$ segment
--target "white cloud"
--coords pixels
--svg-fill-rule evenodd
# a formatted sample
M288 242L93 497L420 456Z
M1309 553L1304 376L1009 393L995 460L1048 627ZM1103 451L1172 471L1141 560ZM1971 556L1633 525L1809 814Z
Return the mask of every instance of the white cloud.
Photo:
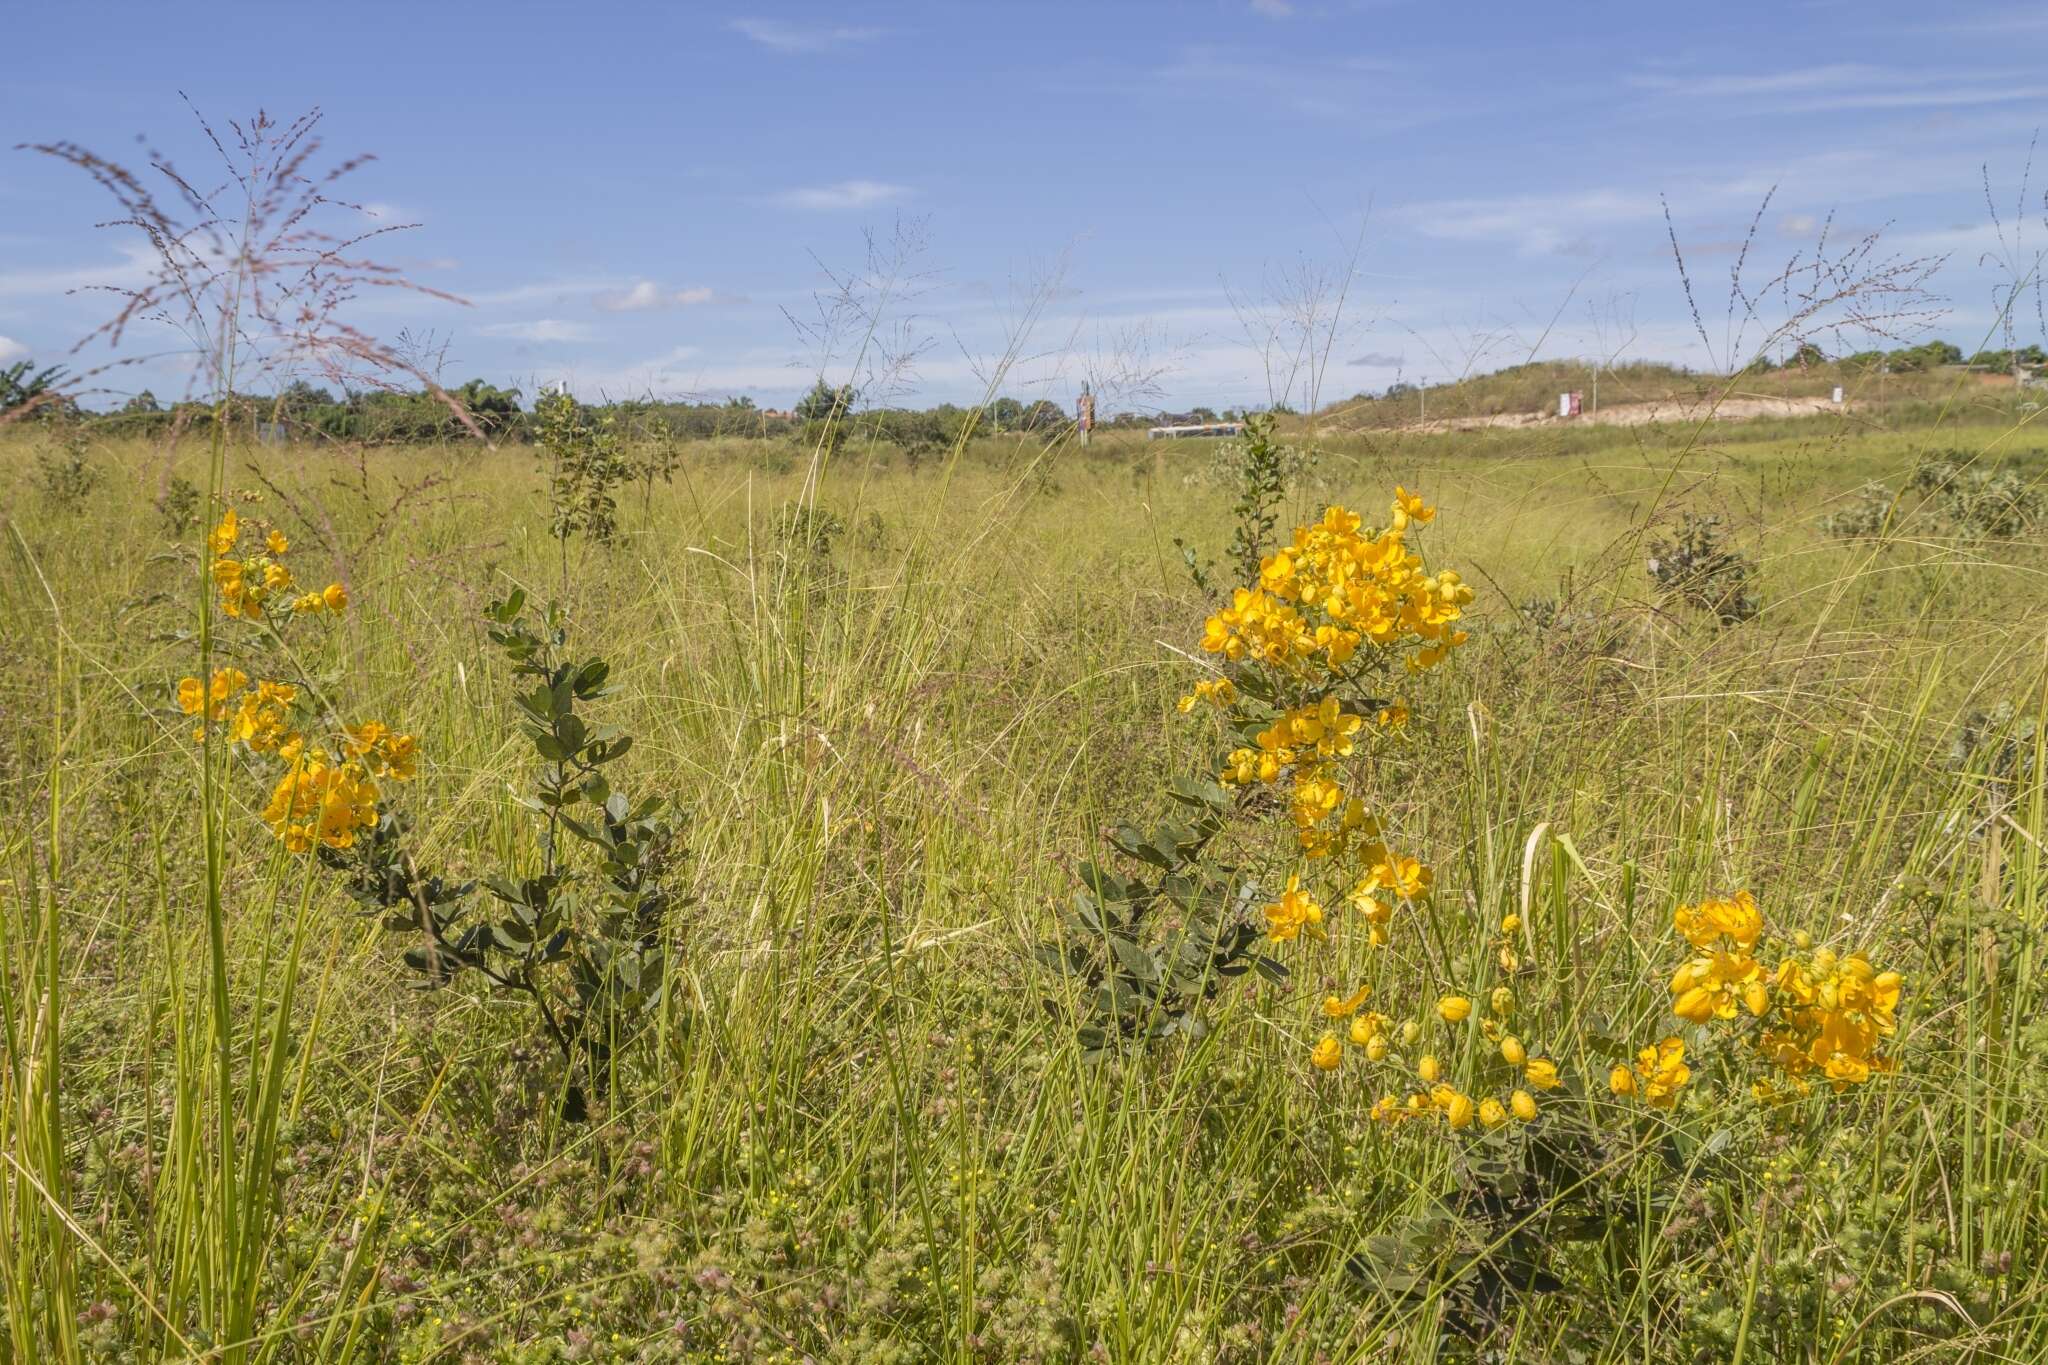
M555 319L488 324L478 329L484 335L538 343L579 342L590 340L593 336L592 329L585 324Z
M30 351L26 345L4 335L0 335L0 364L9 364L29 357Z
M1525 255L1580 254L1589 228L1647 222L1661 218L1662 208L1657 195L1606 189L1561 194L1535 194L1426 202L1400 212L1400 216L1426 236L1455 241L1514 241Z
M600 310L614 312L644 311L671 307L686 307L711 303L719 297L713 289L701 286L670 291L650 280L640 280L628 288L599 293L593 301Z
M782 20L746 17L730 20L727 27L762 45L779 52L795 54L823 52L872 40L879 35L879 30L869 27L794 24Z
M2048 94L2037 73L2024 70L1954 70L1893 68L1855 63L1835 63L1772 72L1654 73L1629 77L1628 84L1640 90L1686 99L1726 101L1735 113L1773 112L1777 113L1971 106L2037 101Z
M145 243L132 241L120 245L121 262L78 267L36 268L0 271L0 298L14 297L55 296L86 289L139 287L153 277L161 263L154 250Z
M822 186L792 188L774 196L775 202L785 206L808 210L833 211L860 208L904 197L911 193L907 187L873 180L855 179Z

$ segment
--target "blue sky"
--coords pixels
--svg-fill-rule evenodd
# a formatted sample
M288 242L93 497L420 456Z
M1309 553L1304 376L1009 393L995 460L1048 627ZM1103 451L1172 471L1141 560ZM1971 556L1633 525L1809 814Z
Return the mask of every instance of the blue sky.
M322 107L329 151L378 155L351 185L388 222L421 222L384 253L470 306L384 298L357 319L382 334L432 329L449 342L445 376L613 394L748 394L781 406L821 369L845 377L851 351L801 328L834 275L861 274L869 238L921 242L864 370L874 399L972 399L1007 353L1006 390L1065 401L1088 377L1137 406L1261 403L1273 389L1255 321L1304 269L1340 276L1363 229L1344 317L1320 385L1325 398L1541 356L1622 355L1709 364L1736 343L1722 321L1733 254L1771 185L1750 269L1759 280L1814 243L1829 214L1837 244L1883 228L1881 254L1948 255L1940 333L1971 347L1992 327L2002 266L2047 246L2048 151L2036 164L2024 239L2011 221L2031 138L2048 117L2048 5L1745 2L1706 6L1195 0L1183 4L545 5L516 3L107 5L75 0L11 15L0 144L65 137L122 158L143 134L185 168L205 162L180 90L214 118ZM54 361L106 311L106 298L66 291L134 277L133 243L94 226L109 201L75 169L0 150L0 357ZM1697 336L1671 261L1660 196L1668 197L1716 353ZM168 360L125 372L120 386L177 391L177 366ZM1982 192L1986 163L2006 222L2002 248ZM2042 339L2029 302L2019 339Z

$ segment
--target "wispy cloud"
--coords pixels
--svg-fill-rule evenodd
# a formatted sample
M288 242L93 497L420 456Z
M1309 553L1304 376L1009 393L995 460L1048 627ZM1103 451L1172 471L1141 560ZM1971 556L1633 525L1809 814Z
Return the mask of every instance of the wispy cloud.
M1383 352L1368 352L1352 358L1346 362L1348 366L1374 368L1398 368L1402 366L1405 358L1402 354Z
M774 196L775 202L787 207L818 211L836 211L866 207L906 197L912 192L905 186L864 179L853 179L822 186L800 187L784 191Z
M1179 49L1170 61L1156 69L1154 84L1133 88L1193 96L1205 101L1228 100L1251 104L1266 112L1278 106L1315 119L1340 120L1369 119L1382 130L1412 127L1444 116L1426 97L1411 74L1395 63L1369 56L1316 54L1282 60L1260 58L1235 48L1209 44L1189 44Z
M0 364L9 364L27 358L30 354L30 350L25 344L4 335L0 335Z
M1773 71L1701 72L1649 72L1629 77L1627 83L1636 89L1680 99L1727 102L1741 106L1740 112L1802 113L1988 105L2034 101L2048 95L2048 88L2037 72L2023 69L1918 69L1858 63L1831 63Z
M593 335L592 329L585 324L555 319L536 320L487 324L478 329L483 335L537 343L560 343L589 341Z
M1254 12L1269 18L1280 19L1290 17L1296 11L1292 0L1251 0L1251 7Z
M1660 202L1654 193L1601 189L1582 192L1442 200L1418 204L1400 211L1399 216L1425 236L1452 241L1510 241L1525 255L1583 254L1593 229L1653 221L1662 215Z
M652 281L643 279L626 288L601 292L593 300L595 306L602 311L615 312L649 311L674 307L688 307L723 301L721 296L711 288L702 286L671 290Z
M743 17L730 20L726 27L772 50L790 54L820 53L866 42L879 36L880 30L870 27L817 24L801 24L769 18Z
M150 278L159 263L156 254L147 244L132 242L121 245L121 261L88 266L32 268L0 271L0 298L55 296L79 290L105 287L128 288L138 286Z

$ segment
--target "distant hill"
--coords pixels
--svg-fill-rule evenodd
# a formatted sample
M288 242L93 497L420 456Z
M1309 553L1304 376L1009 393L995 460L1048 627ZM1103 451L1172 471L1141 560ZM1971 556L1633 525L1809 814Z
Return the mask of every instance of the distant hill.
M1662 363L1641 362L1599 369L1584 361L1536 361L1453 382L1419 387L1398 385L1384 394L1358 396L1325 407L1323 421L1342 430L1387 429L1556 414L1560 393L1579 391L1587 416L1604 409L1652 405L1665 410L1689 408L1721 394L1752 401L1751 409L1793 406L1761 400L1826 399L1839 384L1852 406L1938 400L1960 391L2011 390L2015 383L2011 372L1949 363L1895 373L1882 359L1852 359L1752 370L1733 380Z

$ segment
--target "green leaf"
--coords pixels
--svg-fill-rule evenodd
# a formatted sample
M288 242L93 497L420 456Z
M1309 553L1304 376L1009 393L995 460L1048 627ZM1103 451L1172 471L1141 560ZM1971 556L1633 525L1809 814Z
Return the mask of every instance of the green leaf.
M1148 984L1157 983L1160 978L1159 966L1151 953L1135 942L1121 936L1111 935L1108 940L1111 950L1124 970L1137 980Z

